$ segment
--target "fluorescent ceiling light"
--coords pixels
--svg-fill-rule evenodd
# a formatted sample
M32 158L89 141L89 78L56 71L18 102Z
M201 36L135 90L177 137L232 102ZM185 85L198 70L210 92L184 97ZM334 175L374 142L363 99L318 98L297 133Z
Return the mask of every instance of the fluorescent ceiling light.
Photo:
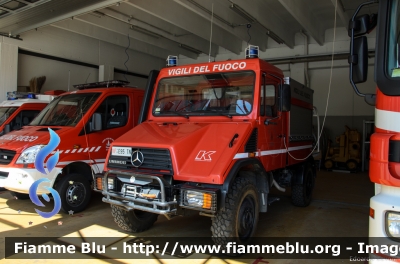
M1 5L1 7L8 9L13 11L23 7L27 5L26 4L21 2L16 1L12 0L14 1L10 1Z
M138 32L145 34L152 37L157 38L163 37L163 36L156 33L148 30L144 28L138 26L132 25L131 24L130 29L131 29Z
M0 9L0 17L8 13L7 11L3 10Z
M244 18L250 23L254 23L256 20L256 19L240 7L237 5L232 3L230 6L231 9Z
M184 49L192 52L199 55L199 54L203 53L203 52L199 50L192 47L188 46L184 44L179 44L179 48L180 47Z
M276 42L279 44L284 44L284 41L277 35L273 32L269 30L268 29L266 34Z

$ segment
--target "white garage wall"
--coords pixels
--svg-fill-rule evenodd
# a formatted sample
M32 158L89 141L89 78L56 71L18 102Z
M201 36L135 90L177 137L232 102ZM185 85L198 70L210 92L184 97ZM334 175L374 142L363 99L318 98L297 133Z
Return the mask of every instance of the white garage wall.
M68 82L70 90L75 90L72 85L94 82L98 81L98 69L52 60L23 54L19 54L18 59L18 86L29 86L29 82L33 77L46 76L46 81L42 88L41 92L52 90L68 90Z
M126 75L119 73L114 73L114 79L117 80L129 81L131 83L128 85L144 89L146 89L147 79L141 78L142 77L137 77L125 74Z
M124 47L104 42L64 30L48 26L21 34L22 41L6 38L2 38L2 42L19 47L21 49L38 53L95 65L110 65L117 69L125 70L125 62L130 72L146 75L153 69L159 69L164 66L165 60L131 50L127 50L129 57L128 62ZM47 79L43 90L61 89L66 90L68 82L68 71L71 71L71 84L77 84L84 83L90 72L88 82L98 81L98 69L31 56L20 54L18 68L18 86L28 86L30 78L44 75ZM147 80L133 76L126 76L132 85L144 88ZM114 78L122 79L120 74L115 74ZM128 39L125 44L128 46Z

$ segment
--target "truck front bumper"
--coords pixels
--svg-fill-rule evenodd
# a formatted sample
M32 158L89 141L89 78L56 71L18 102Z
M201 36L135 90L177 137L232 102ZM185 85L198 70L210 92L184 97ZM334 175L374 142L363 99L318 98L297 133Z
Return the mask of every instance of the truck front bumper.
M50 193L44 186L52 187L56 179L57 175L61 173L62 169L60 168L54 168L49 174L45 175L41 173L35 169L21 168L14 168L0 167L0 186L8 190L20 193L28 194L30 186L37 180L43 178L48 178L51 182L45 182L39 185L39 186L36 192L38 194Z
M95 191L101 191L104 196L102 200L103 202L123 207L128 210L136 209L139 210L158 214L167 215L176 214L178 202L175 196L173 200L169 199L167 202L166 191L166 186L170 187L170 185L161 178L156 176L148 175L142 175L112 170L105 173L104 175L100 174L95 175ZM140 197L140 194L136 192L136 185L133 184L137 178L138 179L154 180L160 185L155 199L148 199L145 197ZM108 180L109 174L115 174L124 177L129 177L129 182L123 182L121 190L117 192L115 191L109 190Z
M370 199L370 210L374 212L372 216L369 217L369 232L370 242L375 245L374 238L378 238L376 241L380 244L392 245L397 245L400 243L393 240L389 232L389 228L387 218L387 214L391 212L400 214L400 188L396 187L381 185L380 188L375 188L381 191ZM375 254L370 254L370 263L382 263L382 260L385 260L385 263L399 263L395 261L391 261L395 258L387 254L379 253ZM400 237L395 237L398 239Z
M123 207L127 210L135 209L163 215L176 215L178 207L200 211L210 214L214 214L217 210L217 197L220 189L215 188L209 188L199 187L187 184L181 184L173 186L161 176L146 175L111 170L103 174L95 174L95 191L101 191L104 196L103 201L110 204Z

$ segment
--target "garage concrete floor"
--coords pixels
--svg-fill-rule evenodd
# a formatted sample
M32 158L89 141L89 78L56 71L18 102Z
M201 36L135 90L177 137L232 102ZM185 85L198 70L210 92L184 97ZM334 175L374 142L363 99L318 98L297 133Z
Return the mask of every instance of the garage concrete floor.
M320 170L317 174L316 186L314 192L314 198L310 206L303 208L293 206L290 201L290 192L283 193L275 192L281 200L274 203L269 207L269 212L260 214L257 235L264 237L368 237L369 199L373 194L373 185L369 180L367 173L347 173L329 172ZM114 222L110 212L109 205L101 202L101 194L93 193L91 202L87 210L72 216L64 213L59 214L49 219L42 218L34 210L34 206L30 200L17 200L10 195L8 191L1 191L0 196L0 258L2 263L71 263L86 263L90 260L46 260L42 259L16 260L4 259L5 237L106 237L125 238L131 235L120 230ZM161 216L151 229L136 235L142 237L197 237L204 236L211 237L210 225L212 219L194 214L193 216L175 218L170 221ZM254 263L255 259L248 259L244 256L232 260L227 256L223 259L207 256L201 259L159 259L153 255L146 259L140 260L119 259L115 260L101 260L91 259L89 263L212 263ZM263 259L261 263L346 263L350 260L297 260ZM62 225L58 225L59 221L62 221Z

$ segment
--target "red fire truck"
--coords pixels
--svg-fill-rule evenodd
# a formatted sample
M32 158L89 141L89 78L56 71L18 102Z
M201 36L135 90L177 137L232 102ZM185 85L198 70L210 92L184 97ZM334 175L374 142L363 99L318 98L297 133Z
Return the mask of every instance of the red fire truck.
M22 98L24 99L12 98L16 100L7 100L0 103L0 135L3 135L12 131L21 129L25 125L29 124L31 120L38 115L41 110L45 108L48 103L54 98L54 96L46 95L35 95L36 99L30 98Z
M0 186L9 190L18 198L28 198L29 188L39 178L48 178L51 182L39 185L38 194L48 193L46 186L54 188L60 195L63 210L67 212L71 210L75 213L84 210L90 200L94 173L102 172L107 151L114 140L132 128L137 124L140 108L144 93L144 89L125 87L128 83L120 80L73 86L78 90L62 94L53 100L31 123L20 130L11 132L0 137ZM36 170L34 164L36 156L41 149L49 143L50 137L48 127L57 133L61 140L57 148L59 152L59 160L55 168L46 175Z
M316 174L314 161L311 155L313 147L312 122L313 114L313 90L289 78L285 78L281 70L257 57L259 51L252 45L247 51L249 59L204 63L176 67L177 57L168 57L169 67L151 73L138 126L113 142L106 159L105 174L96 175L95 188L105 195L102 201L111 204L111 213L119 227L129 232L141 232L151 227L159 215L164 215L169 219L178 215L184 215L187 210L197 211L204 216L212 217L212 234L215 243L225 245L228 240L246 244L255 233L259 212L267 212L268 205L275 200L268 195L273 186L284 192L289 185L292 190L292 203L298 206L310 205Z
M375 183L375 194L370 201L369 237L387 238L385 243L391 244L399 241L400 237L400 124L399 120L400 116L400 27L399 19L400 15L400 0L379 0L378 19L374 16L365 15L357 17L358 12L363 7L378 2L378 1L371 1L361 4L354 14L349 28L352 38L351 44L350 71L350 80L357 94L365 97L368 104L375 105L375 132L371 137L369 174L371 181ZM363 94L359 92L355 84L365 82L367 74L368 50L367 41L364 35L376 25L376 19L378 24L377 28L375 56L375 80L377 84L376 94ZM392 259L394 257L376 251L374 257L388 258Z

